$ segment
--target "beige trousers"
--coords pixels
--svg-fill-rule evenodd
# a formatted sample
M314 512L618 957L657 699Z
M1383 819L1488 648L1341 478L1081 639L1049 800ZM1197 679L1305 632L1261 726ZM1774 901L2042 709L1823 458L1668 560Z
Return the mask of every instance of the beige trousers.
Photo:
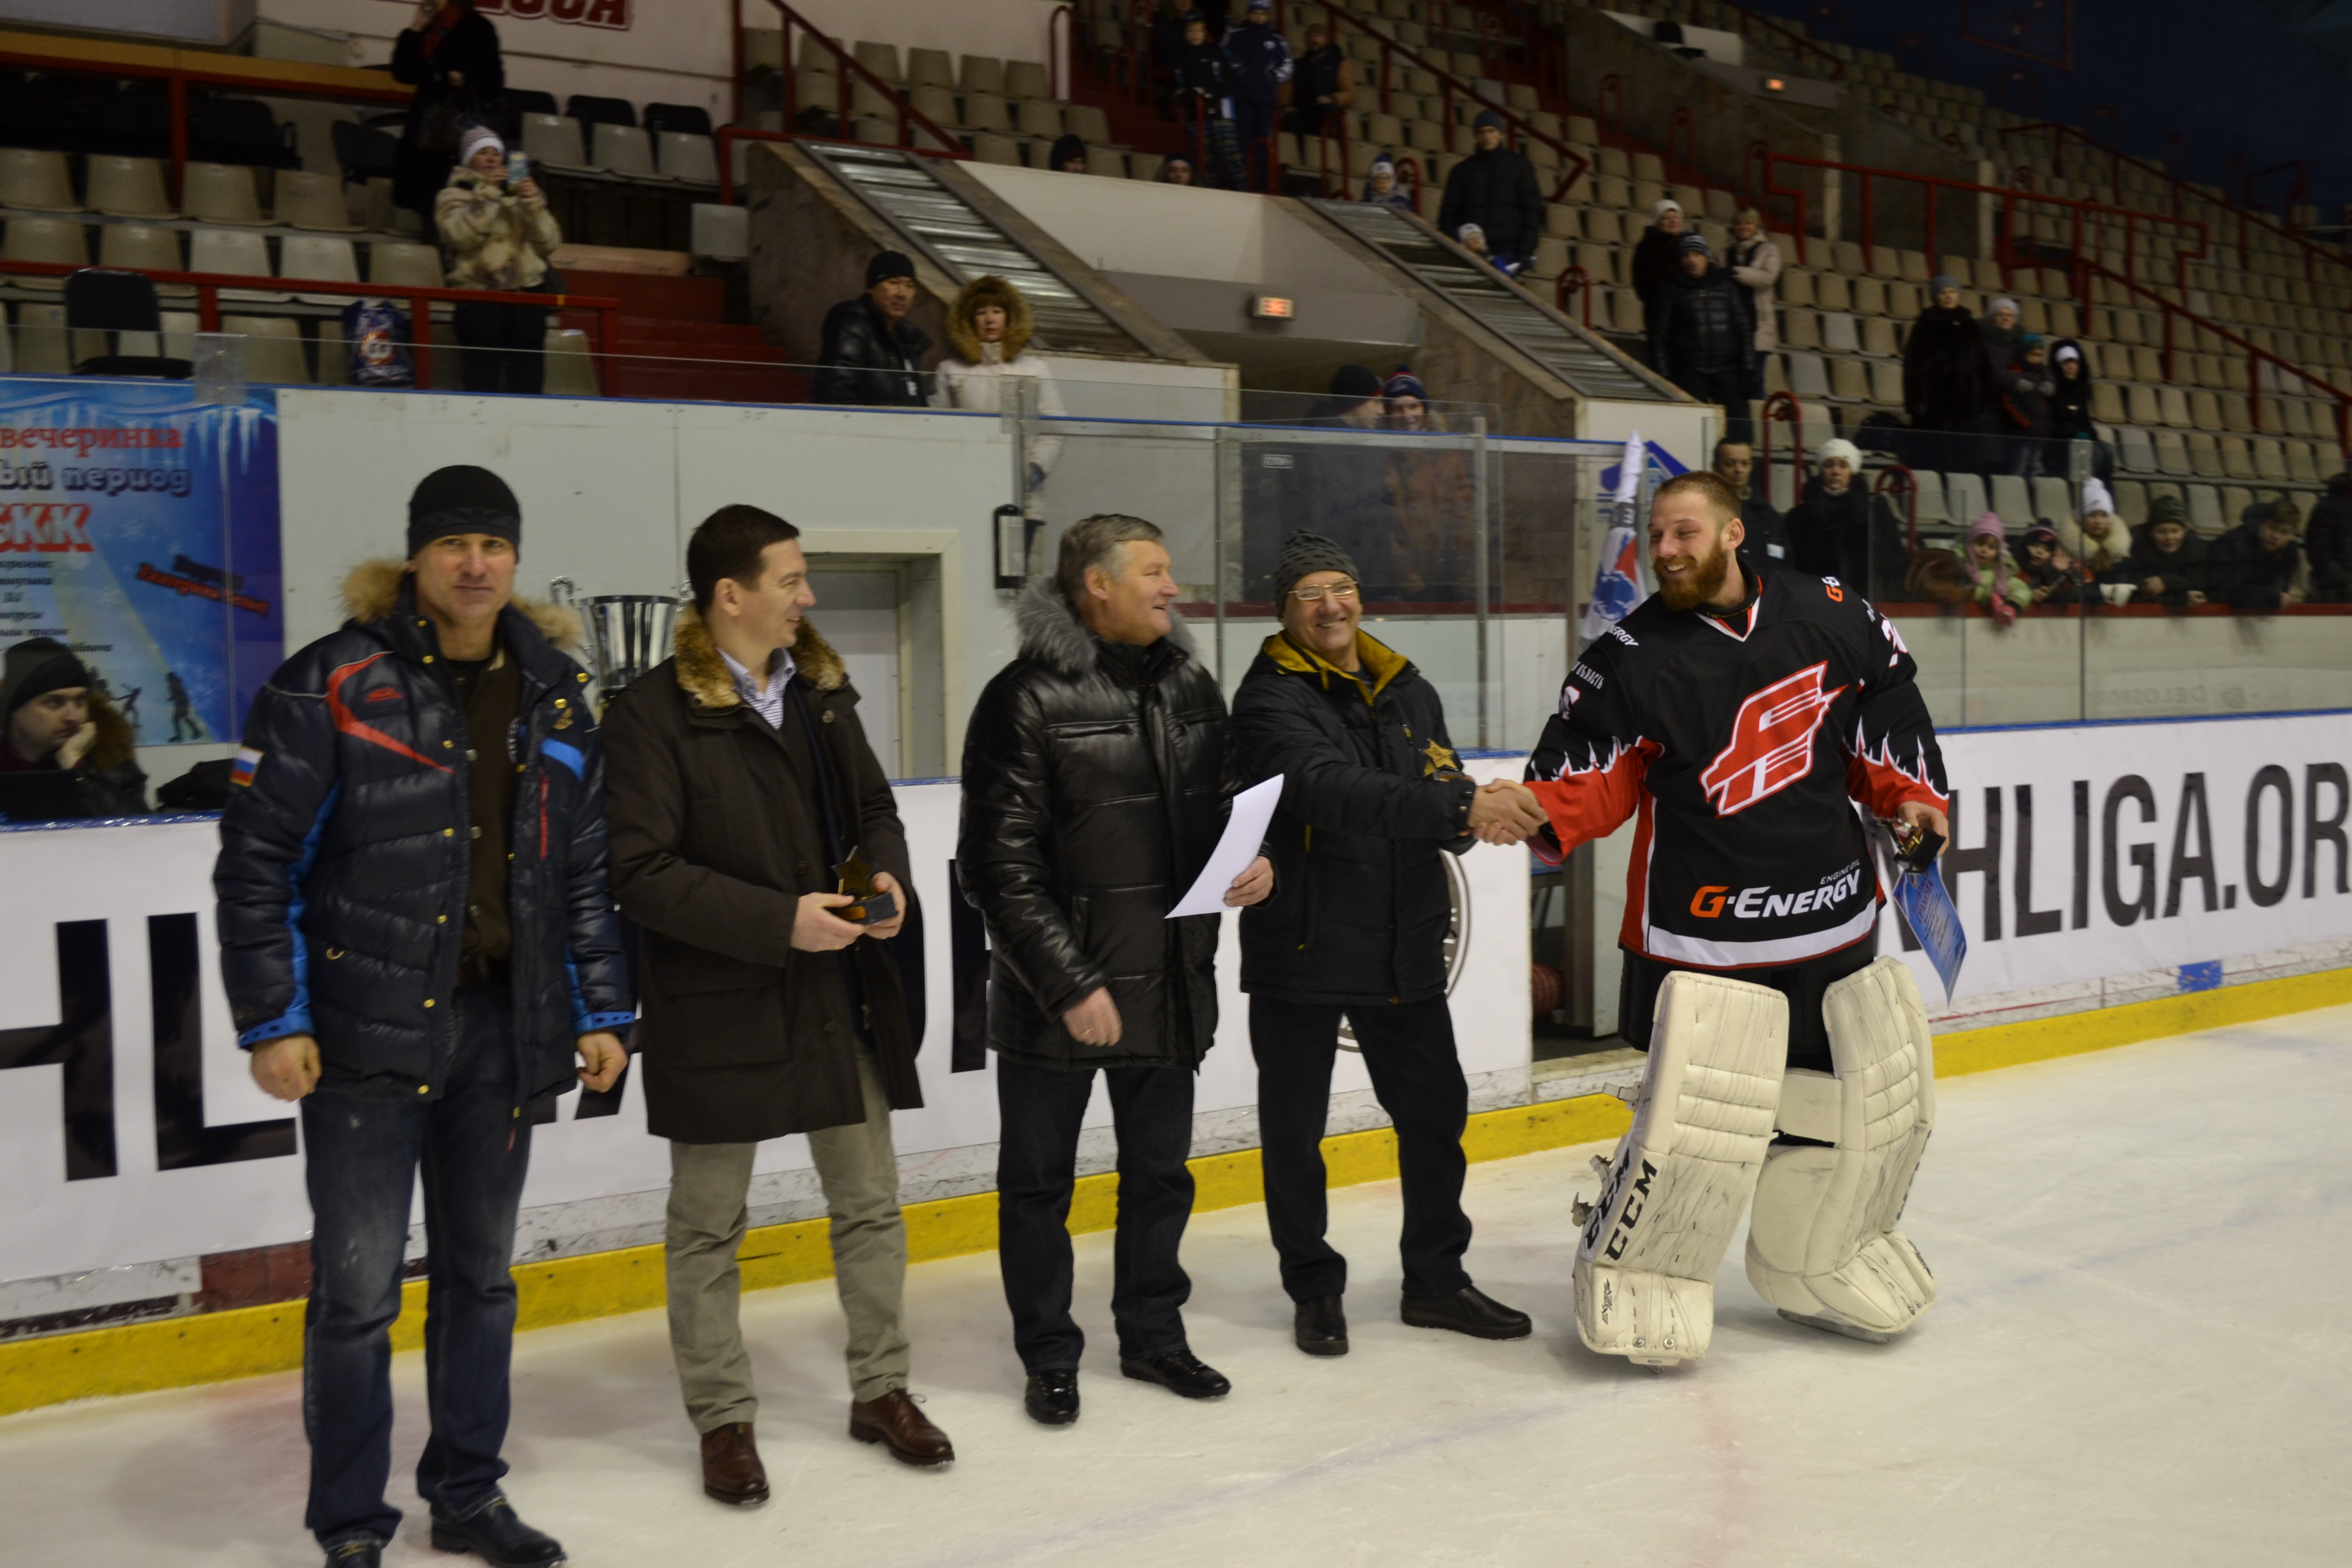
M740 1279L737 1258L748 1224L747 1200L756 1143L693 1144L672 1142L673 1183L667 1213L666 1258L670 1335L685 1405L698 1434L755 1418L757 1400L740 1323ZM852 1398L863 1402L906 1386L910 1358L902 1310L907 1248L887 1104L874 1060L861 1050L859 1063L866 1115L865 1121L807 1134L827 1206L837 1286L848 1327L846 1357Z

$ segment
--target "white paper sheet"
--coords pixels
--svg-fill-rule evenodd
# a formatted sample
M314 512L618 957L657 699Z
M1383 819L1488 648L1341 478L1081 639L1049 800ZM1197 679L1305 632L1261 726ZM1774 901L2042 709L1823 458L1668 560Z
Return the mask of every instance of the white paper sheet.
M1226 907L1223 900L1234 882L1258 855L1280 795L1285 776L1277 774L1234 797L1227 826L1200 875L1182 899L1169 912L1168 918L1221 913Z

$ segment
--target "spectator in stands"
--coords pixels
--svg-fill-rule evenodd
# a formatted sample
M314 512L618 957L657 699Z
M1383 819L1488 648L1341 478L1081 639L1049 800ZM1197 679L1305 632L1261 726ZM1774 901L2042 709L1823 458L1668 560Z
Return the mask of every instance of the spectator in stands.
M19 821L101 818L146 815L145 775L135 760L135 733L81 660L62 642L47 637L24 639L11 646L0 664L0 818Z
M500 45L494 25L478 11L475 0L422 0L409 26L395 40L391 73L395 80L416 88L406 115L394 172L394 202L432 223L436 216L437 197L461 157L461 141L467 125L503 109L504 78Z
M1053 143L1046 165L1055 171L1077 174L1087 173L1087 148L1082 138L1073 133L1061 136Z
M1067 413L1051 369L1041 356L1025 352L1034 330L1032 311L1024 294L1005 279L991 275L973 279L961 289L948 314L947 333L951 351L937 366L937 406L993 413L1005 407L1006 378L1025 378L1036 385L1036 411L1050 418ZM1062 435L1043 429L1030 447L1024 467L1028 489L1033 492L1044 484L1064 446Z
M1380 429L1386 421L1388 411L1384 395L1385 383L1376 373L1359 363L1345 363L1335 372L1327 395L1311 422L1323 425L1364 429Z
M1174 62L1174 104L1179 123L1192 132L1208 173L1209 184L1232 191L1245 188L1241 148L1234 119L1234 96L1239 86L1239 73L1231 57L1210 37L1206 23L1196 12L1185 18L1184 43Z
M1785 565L1790 560L1786 520L1763 494L1762 487L1755 484L1755 453L1749 442L1725 437L1716 443L1712 466L1715 472L1730 485L1740 501L1739 518L1747 536L1740 552L1751 560L1766 560Z
M2071 552L2095 583L2116 582L2115 572L2126 561L2132 547L2127 529L2116 511L2115 502L2105 483L2095 478L2084 480L2083 494L2083 520Z
M1946 470L1972 468L1969 437L1983 410L1986 380L1975 317L1961 305L1959 283L1948 275L1938 275L1931 280L1932 303L1921 311L1906 342L1904 377L1906 414L1913 430L1934 433L1917 446L1912 465Z
M1884 498L1873 496L1859 479L1861 452L1853 443L1840 437L1824 441L1819 448L1817 474L1784 520L1792 562L1799 571L1861 586L1871 598L1892 599L1901 589L1910 563L1906 527Z
M1726 414L1725 437L1741 442L1748 439L1755 325L1751 295L1723 268L1714 265L1706 238L1694 231L1680 237L1680 269L1648 316L1651 363L1664 375L1701 402L1722 405Z
M2051 353L2051 392L2046 401L2050 418L2049 445L2045 447L2042 471L2054 475L2070 475L2069 443L2078 440L2092 442L2092 474L2104 481L2112 478L2113 454L2107 444L2099 441L2092 408L2092 377L2088 358L2078 342L2066 338L2056 342Z
M1427 405L1429 399L1424 384L1408 367L1400 366L1383 382L1386 427L1398 430L1424 431L1431 427Z
M1654 209L1654 224L1644 231L1635 247L1632 261L1632 285L1643 308L1645 323L1654 318L1658 299L1680 270L1680 244L1685 229L1685 215L1679 203L1668 197L1658 202Z
M2038 334L2021 333L2017 337L2016 359L2009 365L1994 411L2006 450L2001 454L2003 471L2031 479L2038 471L2050 436L2049 396L2056 388L2047 378L2042 341Z
M2027 531L2021 541L2022 560L2019 564L2019 573L2030 590L2032 603L2037 604L2071 605L2089 592L2088 574L2080 563L2063 549L2053 528L2046 521L2038 520L2036 525Z
M1356 89L1354 63L1330 37L1328 27L1319 23L1308 26L1305 35L1306 52L1297 59L1290 85L1291 110L1287 128L1302 137L1321 136L1337 128L1339 120L1354 100Z
M1296 67L1287 41L1271 24L1270 0L1248 0L1244 25L1226 33L1222 43L1236 67L1238 84L1233 99L1235 125L1244 157L1253 170L1262 174L1261 187L1270 189L1276 157L1270 143L1274 135L1284 89L1293 78Z
M2324 495L2314 506L2305 531L2304 549L2311 568L2311 599L2318 603L2342 603L2352 598L2352 469L2330 477Z
M1962 554L1962 568L1969 585L1968 602L1987 606L2002 624L2014 618L2015 611L2032 601L2032 592L2006 547L2004 525L1996 514L1987 511L1974 520L1968 531Z
M2188 532L2183 503L2176 497L2162 495L2150 503L2148 521L2116 575L2133 587L2133 604L2158 604L2172 609L2206 604L2210 566L2203 542Z
M2013 473L2021 446L2005 405L2011 397L2031 395L2038 378L2024 373L2017 302L2005 297L1991 300L1987 315L1978 321L1979 377L1982 392L1976 430L1980 437L1968 468L1979 473Z
M1754 340L1756 353L1749 396L1759 399L1764 396L1763 382L1765 357L1778 350L1776 289L1784 262L1778 247L1762 226L1760 213L1751 206L1738 212L1728 265L1735 280L1750 291L1751 306L1756 323Z
M1517 269L1514 264L1494 253L1481 226L1475 223L1465 223L1460 226L1455 237L1465 249L1507 278L1514 276Z
M464 163L452 171L436 205L436 222L447 258L446 280L452 288L546 293L550 274L547 258L562 242L562 233L535 179L509 179L502 140L493 132L478 126L468 131L462 145ZM462 346L465 385L469 392L537 395L543 388L547 307L461 301L453 310L453 326Z
M1183 186L1191 186L1196 183L1197 172L1191 158L1181 153L1170 155L1164 160L1157 182Z
M2240 526L2219 541L2214 547L2213 591L2237 609L2264 612L2302 605L2310 596L2310 565L2295 535L2301 519L2294 500L2283 495L2264 503L2256 503L2245 509Z
M1437 227L1446 234L1457 234L1465 223L1476 223L1498 264L1514 273L1532 259L1545 227L1544 202L1530 161L1506 143L1503 118L1493 110L1480 110L1473 123L1478 150L1453 168L1446 184Z
M904 253L884 250L868 261L866 293L831 307L823 323L819 369L813 381L813 397L816 403L923 408L930 404L919 365L931 341L908 319L918 295L914 264Z
M1361 202L1391 205L1409 213L1416 210L1415 201L1399 185L1396 165L1385 153L1370 165Z

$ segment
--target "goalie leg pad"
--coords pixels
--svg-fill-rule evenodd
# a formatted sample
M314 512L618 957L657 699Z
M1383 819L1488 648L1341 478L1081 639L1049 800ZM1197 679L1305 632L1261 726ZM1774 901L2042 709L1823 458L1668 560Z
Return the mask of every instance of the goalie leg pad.
M1835 1076L1797 1070L1788 1073L1777 1121L1781 1130L1833 1146L1774 1145L1758 1184L1745 1265L1751 1283L1784 1316L1853 1337L1882 1342L1909 1328L1937 1299L1934 1279L1910 1240L1896 1226L1934 1121L1932 1044L1925 1010L1910 973L1898 959L1885 957L1829 988L1822 1002Z
M1788 1002L1779 992L1715 974L1676 972L1661 985L1646 1069L1630 1127L1609 1163L1601 1194L1586 1219L1573 1274L1579 1328L1587 1348L1652 1366L1703 1357L1712 1334L1714 1277L1756 1184L1772 1132L1787 1053Z

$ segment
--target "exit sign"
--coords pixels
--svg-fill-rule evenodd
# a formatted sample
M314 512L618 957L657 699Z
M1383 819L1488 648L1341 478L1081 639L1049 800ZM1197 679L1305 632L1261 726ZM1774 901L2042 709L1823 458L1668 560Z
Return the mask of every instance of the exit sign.
M1255 298L1251 314L1259 319L1288 320L1295 316L1295 301L1286 298L1265 296Z

